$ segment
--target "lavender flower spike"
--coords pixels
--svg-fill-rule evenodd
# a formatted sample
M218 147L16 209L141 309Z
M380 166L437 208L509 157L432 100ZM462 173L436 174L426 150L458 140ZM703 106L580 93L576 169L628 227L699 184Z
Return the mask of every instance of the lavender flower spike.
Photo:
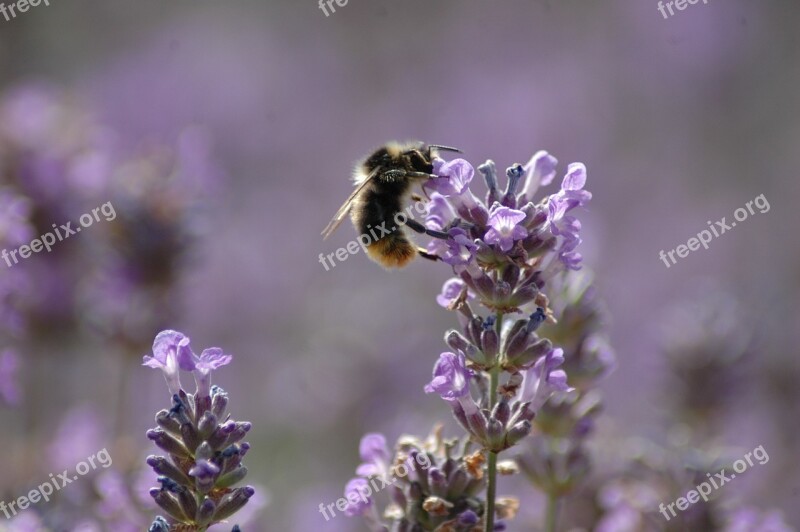
M372 530L473 532L505 530L504 520L512 518L519 503L497 496L497 474L510 469L498 462L498 455L518 445L532 433L534 420L554 393L568 390L563 352L536 331L547 322L558 323L558 300L552 297L564 270L580 269L580 221L569 212L592 199L585 187L587 170L583 164L571 163L557 193L534 200L538 187L550 184L555 177L556 159L540 150L524 165L514 163L507 168L505 188L500 186L495 163L490 160L478 167L488 186L485 202L469 190L475 171L466 159L433 160L431 175L422 186L430 199L424 226L441 234L427 243L426 251L450 267L455 276L445 283L436 303L456 313L461 330L447 330L444 340L452 351L441 353L434 367L432 379L424 388L427 393L437 393L448 403L457 422L468 433L466 441L478 449L458 451L449 444L441 448L443 460L428 471L418 471L401 489L392 489L392 502L382 514L364 501L352 503L351 511L373 520ZM377 476L383 466L384 440L370 434L369 456L359 468L359 474ZM393 467L413 453L430 461L431 451L423 445L394 456ZM350 484L347 493L357 495L356 484ZM479 497L485 487L485 501Z
M155 339L152 357L145 357L145 365L164 370L174 405L168 410L162 410L156 416L157 427L148 431L147 436L166 456L149 456L146 462L159 476L160 487L151 489L150 494L168 517L157 517L150 530L158 532L182 531L205 532L209 526L225 521L244 506L255 492L251 486L232 488L247 475L247 470L241 462L250 445L242 440L251 427L251 423L235 421L226 416L227 395L220 387L210 387L210 372L231 362L232 357L218 348L205 349L199 358L190 350L188 337L178 332L169 330L161 333ZM195 372L197 387L195 394L188 394L180 387L179 370Z

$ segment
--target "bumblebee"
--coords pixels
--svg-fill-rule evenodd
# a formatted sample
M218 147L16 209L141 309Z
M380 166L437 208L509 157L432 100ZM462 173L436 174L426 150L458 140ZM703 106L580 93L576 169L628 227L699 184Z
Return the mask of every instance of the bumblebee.
M322 233L324 239L331 235L349 213L354 226L360 235L359 240L365 247L368 255L371 259L387 268L399 268L405 266L417 255L436 261L434 256L413 244L404 230L405 226L418 233L445 239L450 237L445 233L428 229L422 224L412 219L403 212L403 206L411 199L421 199L411 194L414 186L437 176L433 175L433 160L438 151L461 152L455 148L418 142L399 143L391 142L379 148L356 166L353 178L356 188L336 213ZM397 222L402 215L402 222Z

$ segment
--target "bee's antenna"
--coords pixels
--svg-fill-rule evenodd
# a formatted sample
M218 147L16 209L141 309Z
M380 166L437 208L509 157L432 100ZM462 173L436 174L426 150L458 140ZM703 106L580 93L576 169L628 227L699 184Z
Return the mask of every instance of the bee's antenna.
M458 153L463 153L460 149L452 147L440 145L436 145L432 144L428 146L430 148L445 151L457 152Z

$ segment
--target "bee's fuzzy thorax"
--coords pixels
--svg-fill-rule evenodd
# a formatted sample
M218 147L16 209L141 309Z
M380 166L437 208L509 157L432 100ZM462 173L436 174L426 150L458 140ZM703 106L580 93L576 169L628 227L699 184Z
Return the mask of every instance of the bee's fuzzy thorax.
M386 242L377 243L369 248L371 258L386 267L402 267L419 253L404 230L404 223L395 222L396 215L401 212L411 196L413 187L431 175L433 168L433 155L431 147L420 141L390 142L378 148L354 165L352 177L356 189L342 206L322 233L326 238L335 230L348 214L359 235L371 235L373 239L380 239L371 233L380 226L390 227L393 235L384 237ZM425 231L418 223L411 228L419 233Z

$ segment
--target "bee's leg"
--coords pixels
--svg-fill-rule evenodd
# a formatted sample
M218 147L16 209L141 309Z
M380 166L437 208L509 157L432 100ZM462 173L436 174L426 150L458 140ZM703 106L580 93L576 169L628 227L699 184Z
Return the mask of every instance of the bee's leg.
M420 234L426 234L429 236L445 240L451 239L451 237L448 233L440 231L428 229L424 225L420 223L415 220L409 218L404 224L414 231Z
M408 171L401 169L393 169L385 171L381 175L381 179L387 181L396 181L405 177L430 179L439 177L439 176L422 172Z
M427 174L429 173L410 171L412 172L405 172L405 175L409 177L423 178L428 179L440 177L434 174Z
M428 146L429 148L443 151L447 151L459 153L463 153L463 151L457 148L441 145L433 145L433 144Z
M406 176L407 172L401 169L394 169L392 170L388 170L382 173L380 176L381 179L387 181L395 181Z
M429 253L423 248L419 247L421 248L417 248L417 251L419 255L423 258L434 261L441 260L439 256Z
M423 201L423 197L415 193L410 196L410 197L412 201L419 202Z

